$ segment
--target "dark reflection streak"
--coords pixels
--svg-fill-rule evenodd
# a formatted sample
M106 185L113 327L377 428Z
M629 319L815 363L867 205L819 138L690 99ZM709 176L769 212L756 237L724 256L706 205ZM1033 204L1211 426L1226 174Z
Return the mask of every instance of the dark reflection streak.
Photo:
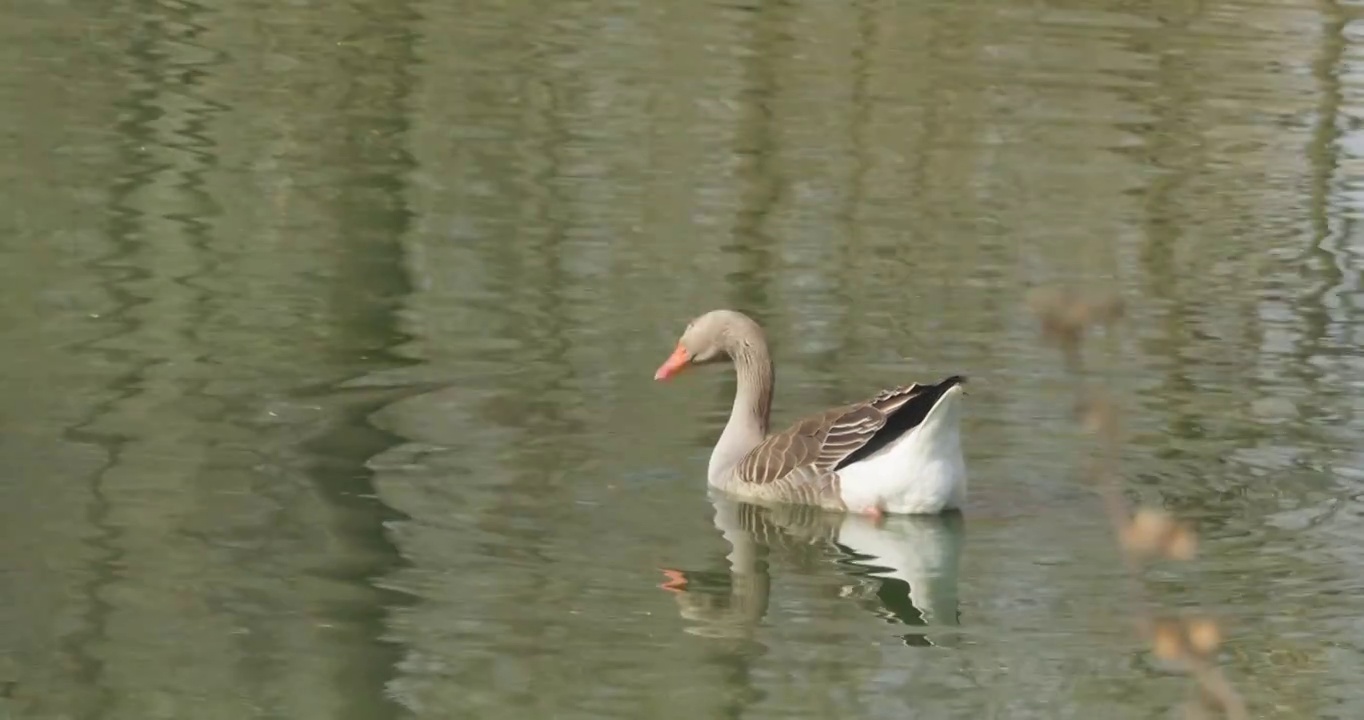
M1292 363L1314 395L1329 397L1335 394L1327 383L1322 382L1322 369L1310 361L1324 355L1323 343L1328 342L1332 322L1326 300L1347 285L1339 264L1341 239L1350 235L1347 221L1332 218L1332 185L1339 168L1340 110L1343 103L1341 80L1346 43L1344 35L1346 18L1334 0L1323 0L1329 20L1323 28L1321 53L1312 69L1319 83L1317 122L1312 134L1308 155L1312 169L1309 203L1313 233L1308 253L1319 257L1323 278L1309 294L1302 296L1296 304L1308 328L1297 347L1299 362ZM1318 408L1317 412L1328 414L1333 411L1329 408Z
M173 137L161 140L163 146L174 148L194 159L194 169L181 170L177 189L192 199L200 209L210 208L214 205L210 193L205 190L204 173L217 166L217 159L211 150L215 143L206 135L209 124L226 108L205 96L202 91L202 80L209 74L197 64L180 61L167 69L168 85L176 85L182 96L194 101L182 110L188 119L173 132ZM180 225L195 257L202 262L193 272L171 279L189 290L191 314L195 321L180 329L191 347L203 347L198 341L199 329L212 314L212 293L196 285L195 280L212 275L221 264L211 245L211 226L194 213L167 213L164 217ZM174 41L203 50L197 39L208 29L198 21L205 11L202 5L186 1L181 4L173 18L185 28ZM194 389L186 391L187 396L202 398L209 380L196 381Z
M574 437L580 429L561 400L572 383L572 372L568 360L571 344L565 333L572 320L563 313L566 308L565 286L571 281L564 269L565 253L572 250L572 243L566 243L571 228L575 227L575 200L571 189L588 190L591 183L609 182L608 177L585 182L571 165L567 150L570 146L584 143L585 138L575 137L569 128L572 115L570 94L564 86L559 93L550 92L544 115L545 141L541 149L545 162L541 176L533 182L546 190L531 207L532 224L541 238L534 251L522 256L521 261L540 266L544 276L527 278L522 287L537 287L542 291L532 295L536 302L533 320L542 324L543 332L533 340L540 348L546 361L541 367L554 373L543 386L528 393L527 404L541 406L531 415L549 425L544 430L560 437ZM533 462L527 465L528 474L534 475L545 463ZM549 467L561 467L565 458L550 458ZM589 142L598 143L600 139L594 136Z
M1167 30L1153 39L1157 57L1155 84L1159 90L1150 94L1152 116L1156 118L1146 135L1152 164L1167 171L1156 175L1148 187L1144 204L1144 245L1139 253L1150 295L1161 301L1163 333L1158 343L1147 349L1154 357L1164 356L1166 369L1161 389L1152 394L1165 403L1170 420L1169 436L1177 442L1158 449L1157 455L1169 460L1183 459L1185 451L1180 442L1203 435L1198 416L1190 412L1188 399L1197 393L1187 367L1188 348L1191 332L1190 308L1178 281L1181 273L1174 254L1183 237L1180 200L1186 196L1186 186L1206 160L1202 138L1188 135L1198 124L1189 120L1200 99L1194 75L1184 54L1166 44L1168 38L1178 38L1190 18L1166 19Z
M523 66L508 69L508 76L529 79L521 94L529 100L521 123L541 123L538 127L512 127L508 137L545 139L540 152L522 152L514 139L484 146L488 159L481 163L489 182L502 183L510 174L512 187L499 191L498 196L519 199L512 222L502 223L490 215L494 227L506 235L484 248L489 257L483 265L509 302L487 306L488 318L494 336L516 339L526 350L516 356L526 369L511 383L495 385L496 395L479 408L479 415L489 423L517 431L508 445L519 448L516 460L535 468L544 449L531 442L545 423L545 435L560 438L570 431L557 416L557 408L547 407L543 399L555 383L542 381L544 371L557 372L563 366L562 347L550 349L538 336L544 318L520 306L523 288L535 288L536 296L548 303L560 293L534 276L533 263L554 264L548 253L556 252L557 237L547 239L532 248L533 237L552 222L551 200L546 195L563 173L551 148L572 140L558 118L561 90L553 79L559 46L543 35L555 33L558 17L542 17L543 22L519 28L507 35L523 37L524 50L515 54L525 59ZM546 567L551 560L541 551L545 548L543 522L509 527L508 519L525 515L525 500L554 502L544 477L533 472L515 473L497 495L496 507L478 518L477 527L496 538L516 538L511 542L487 542L478 550L489 557L520 560L528 567ZM465 100L482 103L481 87L476 83ZM506 121L505 115L483 118L485 122ZM530 159L544 164L528 168ZM536 85L543 88L543 93L533 92Z
M1180 203L1189 197L1189 181L1207 172L1207 141L1196 133L1202 125L1195 116L1203 97L1200 78L1185 47L1176 46L1199 18L1200 9L1189 9L1184 12L1164 15L1162 28L1133 51L1156 55L1155 90L1138 97L1149 106L1154 122L1142 131L1147 143L1147 161L1160 170L1145 190L1144 243L1139 255L1148 294L1160 301L1162 333L1149 335L1143 342L1149 356L1163 359L1163 383L1143 396L1160 399L1155 412L1169 417L1167 430L1154 446L1154 455L1165 461L1202 463L1204 459L1192 456L1188 448L1208 434L1197 401L1200 391L1190 374L1198 361L1189 346L1196 337L1193 318L1196 311L1178 280L1187 274L1176 259L1176 251L1184 236L1182 224L1192 218ZM1180 512L1197 512L1202 527L1213 534L1223 528L1238 503L1238 489L1212 490L1205 483L1189 487L1164 485L1160 491L1165 503ZM1264 431L1254 423L1237 426L1235 444L1254 444L1264 438ZM1254 317L1249 323L1258 329L1260 321Z
M752 47L744 66L746 85L741 95L744 112L739 121L737 152L745 152L748 157L739 176L743 185L737 217L728 242L722 248L723 254L734 259L737 269L728 274L733 306L751 313L762 323L767 319L759 316L764 309L771 307L767 281L771 276L772 237L764 227L773 209L781 200L783 181L774 162L777 153L774 111L772 107L778 87L776 61L784 31L779 24L778 5L763 5L759 12L731 16L745 20Z
M73 443L97 445L106 453L106 462L87 478L92 496L86 520L96 533L87 542L95 552L84 588L88 608L82 630L72 634L65 646L76 667L77 683L94 691L80 717L99 719L115 708L112 691L105 681L105 661L99 657L97 647L108 640L109 619L113 609L104 596L116 580L126 552L117 546L122 533L110 522L111 504L103 485L109 472L120 464L124 450L132 436L93 429L116 412L123 402L141 394L147 371L157 362L138 354L109 346L109 341L136 335L143 323L134 316L134 310L150 301L129 289L151 277L151 273L133 262L143 247L144 215L128 201L166 168L141 151L156 136L152 124L160 114L155 101L161 92L162 73L158 72L158 56L153 49L162 32L159 23L148 21L133 33L125 56L129 59L127 72L139 80L117 106L124 116L115 126L125 153L122 165L129 170L114 181L109 194L107 236L114 250L88 264L91 273L114 303L114 309L104 314L100 322L114 326L112 331L93 340L70 346L72 354L91 356L96 364L124 365L129 369L109 381L110 398L93 404L87 416L64 430L63 438Z
M498 159L514 182L505 196L521 198L511 236L497 243L507 249L496 257L505 265L496 276L508 279L510 291L529 305L493 310L499 336L518 339L527 352L518 360L526 369L499 387L497 397L482 410L487 420L516 431L508 444L517 451L507 456L508 480L494 489L493 507L479 516L478 527L500 542L484 544L479 551L489 557L512 559L519 568L516 589L508 589L507 604L528 608L556 601L543 593L553 585L553 563L546 551L557 528L550 512L564 501L552 469L575 466L570 447L583 432L566 403L577 401L568 392L574 377L567 357L572 346L566 334L572 320L565 315L567 274L564 267L570 229L575 228L575 191L609 178L582 179L569 154L576 145L602 143L602 135L576 136L572 126L584 76L566 71L564 67L593 53L580 39L591 29L574 23L575 18L557 18L541 27L551 36L572 30L572 43L527 32L526 65L509 71L513 76L535 79L545 90L540 102L533 102L520 120L537 126L517 129L513 138L535 138L537 145L522 153L519 139L497 148L506 155ZM554 648L551 622L525 616L509 629L519 645ZM524 692L508 700L530 705L554 680L536 672Z
M576 182L563 150L577 141L567 125L573 92L550 75L542 80L546 91L537 121L542 125L526 135L544 140L536 152L526 154L543 163L533 170L522 165L516 169L531 175L512 194L523 198L519 214L523 219L514 229L518 236L504 242L512 254L505 259L512 265L499 276L511 278L513 287L537 289L529 294L535 307L502 313L500 335L520 338L537 359L526 365L533 368L499 393L497 405L490 409L496 423L520 431L515 445L524 448L511 459L522 468L498 494L497 510L483 519L497 537L513 532L504 526L506 518L524 514L525 497L553 503L552 485L545 480L544 467L566 467L566 458L558 454L559 443L534 443L536 437L566 438L576 436L578 428L566 414L558 393L572 380L566 359L570 348L563 331L568 321L560 312L564 301L563 242L573 221L568 218L574 202L565 191L565 183ZM542 522L515 531L522 541L516 546L534 560L537 567L548 567L549 560L541 551L547 533ZM550 52L525 71L528 76L553 72L556 58ZM501 554L497 548L488 548L491 555ZM515 156L515 146L506 149Z
M851 291L850 276L858 266L857 257L864 252L862 230L858 217L865 200L867 180L874 158L867 148L867 128L872 118L873 102L869 94L871 59L875 53L876 29L880 13L876 0L858 0L854 5L857 16L858 43L852 49L853 62L851 84L852 107L849 134L852 167L846 201L840 212L845 237L829 239L837 249L838 266L832 269L837 292L836 305L842 310L840 347L810 359L811 364L825 376L834 376L840 357L863 355L864 351L857 328L862 324L861 293ZM825 403L838 403L844 400L835 384L828 389L830 394L825 396Z
M207 30L204 24L205 6L186 0L173 4L149 3L145 14L157 17L157 28L167 51L159 55L158 72L164 95L162 106L172 108L178 123L152 140L157 147L174 150L179 157L188 158L168 168L177 176L174 186L183 200L192 201L192 210L163 213L161 217L179 226L173 242L183 239L193 252L196 267L190 272L168 279L187 290L184 303L187 322L175 329L184 342L177 350L194 352L190 364L212 362L200 337L201 328L208 327L213 314L215 293L197 282L213 276L221 263L212 249L211 225L201 217L214 214L213 199L205 189L204 174L217 165L213 141L207 133L212 121L226 108L205 96L203 83L216 59L205 62L188 61L179 50L189 46L202 56L206 48L198 40ZM279 656L278 637L271 633L257 631L236 636L244 660L237 667L240 679L254 697L269 697L271 684L277 679L278 667L260 660ZM198 401L219 400L206 391L214 380L208 373L179 372L181 397ZM230 399L219 412L225 419L240 415L240 403ZM242 626L262 630L248 612L233 619ZM240 595L243 589L230 586L209 592ZM236 602L223 607L237 607Z
M914 241L911 246L918 246L923 240L922 228L940 224L934 213L937 204L932 201L933 190L943 185L942 181L932 177L931 163L934 150L940 146L944 128L944 119L940 116L949 115L951 95L958 90L955 86L945 91L936 86L937 74L942 72L940 59L946 55L941 48L954 42L952 32L943 28L961 29L953 16L941 17L933 6L929 6L923 11L925 40L922 55L925 67L932 68L926 72L926 80L920 84L924 96L917 105L922 114L922 126L917 136L917 143L909 143L912 156L909 195L913 216L921 221L912 224L908 231Z
M414 27L422 20L410 1L400 0L363 8L382 49L371 53L358 49L342 57L350 77L361 78L346 95L339 121L346 155L360 171L339 186L336 206L341 232L329 305L342 342L333 346L342 367L354 367L360 354L368 357L364 364L386 369L417 364L394 351L412 338L402 331L398 313L413 288L404 266L403 242L412 223L407 177L417 165L407 148L410 131L407 104L415 86L413 67L417 61ZM430 388L399 387L375 397L346 399L330 428L302 445L311 461L309 471L319 496L341 511L340 535L363 550L331 567L327 575L367 589L367 601L331 609L346 628L354 628L367 648L341 662L335 681L341 696L347 698L342 716L363 719L404 716L408 712L385 691L396 676L404 648L385 638L388 615L416 601L410 595L381 587L384 578L405 567L399 549L384 533L387 524L407 517L379 501L368 460L408 440L376 427L369 418L386 407ZM325 396L346 398L341 381L322 391ZM313 394L317 389L303 389L297 395Z
M765 647L755 642L738 642L732 647L715 655L711 662L723 669L723 682L730 690L728 698L721 708L722 717L737 720L745 715L747 709L766 697L766 693L755 685L753 675L753 663L764 655L766 651Z
M341 697L347 698L342 716L364 719L403 717L409 714L384 690L397 676L403 650L396 641L385 640L388 615L416 602L410 594L382 587L383 579L406 567L406 563L384 530L388 523L409 519L406 515L376 500L374 474L365 464L367 460L409 440L375 427L368 419L386 407L430 389L403 388L377 400L347 402L336 415L333 428L299 445L305 454L315 459L308 469L320 496L342 511L343 524L335 529L339 536L363 545L366 552L361 558L350 558L327 575L372 591L370 604L329 609L330 614L349 626L355 626L373 649L355 655L350 663L343 663L336 679ZM395 367L412 363L388 355ZM321 394L336 396L336 388L325 388Z

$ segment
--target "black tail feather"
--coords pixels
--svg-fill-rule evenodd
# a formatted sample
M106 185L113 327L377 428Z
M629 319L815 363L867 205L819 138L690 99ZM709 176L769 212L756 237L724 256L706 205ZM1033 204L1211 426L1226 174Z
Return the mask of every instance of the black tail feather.
M922 387L917 395L888 417L886 424L864 445L839 462L835 469L839 469L871 456L922 423L941 397L950 389L966 382L965 375L952 375L935 385Z

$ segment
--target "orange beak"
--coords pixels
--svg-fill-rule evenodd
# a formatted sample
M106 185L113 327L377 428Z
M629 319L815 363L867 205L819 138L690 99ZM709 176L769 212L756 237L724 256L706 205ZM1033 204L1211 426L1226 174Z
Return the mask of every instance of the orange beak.
M680 343L669 357L657 370L654 377L655 380L666 380L679 373L686 367L690 359L690 356Z

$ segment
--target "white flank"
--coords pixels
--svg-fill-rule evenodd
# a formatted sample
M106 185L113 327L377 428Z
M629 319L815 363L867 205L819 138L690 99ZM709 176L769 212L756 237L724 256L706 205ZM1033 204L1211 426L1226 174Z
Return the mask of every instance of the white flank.
M960 509L965 502L966 488L966 470L960 444L960 422L963 386L957 384L942 395L922 423L876 454L838 470L841 479L842 499L850 511L859 512L875 509L897 514L936 514L948 509Z

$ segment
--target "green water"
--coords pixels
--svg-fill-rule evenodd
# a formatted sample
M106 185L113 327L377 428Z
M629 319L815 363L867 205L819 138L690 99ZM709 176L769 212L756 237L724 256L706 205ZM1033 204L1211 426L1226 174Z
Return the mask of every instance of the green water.
M1348 3L911 2L787 3L402 1L235 3L65 0L0 6L0 718L1165 718L1186 689L1135 640L1112 535L1079 470L1086 441L1072 427L1068 382L1022 301L1030 287L1057 281L1118 290L1130 304L1124 330L1089 347L1097 372L1119 392L1129 437L1122 464L1130 496L1198 522L1200 559L1150 575L1159 602L1208 610L1227 622L1222 664L1259 718L1355 718L1364 714L1364 506L1361 211L1364 207L1364 10ZM972 378L964 437L972 488L964 517L865 521L712 502L704 490L705 460L728 410L732 378L719 368L656 384L651 377L689 318L719 305L744 308L767 326L778 364L777 421L899 384L961 372Z

